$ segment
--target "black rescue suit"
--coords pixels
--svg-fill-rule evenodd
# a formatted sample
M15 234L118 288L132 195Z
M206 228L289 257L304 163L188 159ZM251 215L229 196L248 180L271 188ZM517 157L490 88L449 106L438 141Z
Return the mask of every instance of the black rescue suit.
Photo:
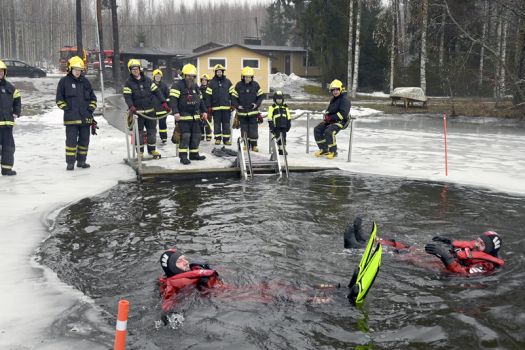
M208 84L208 88L206 90L208 108L212 110L214 126L214 132L215 140L221 141L222 140L224 144L231 144L231 101L234 88L232 82L224 76L219 77L215 75Z
M256 147L258 138L258 124L257 117L260 115L259 108L265 95L257 82L253 80L247 84L242 80L236 84L234 89L232 92L232 103L237 110L237 114L239 117L241 132L242 137L246 136L251 148Z
M211 141L212 137L212 131L210 125L210 123L205 121L206 120L202 120L201 123L201 140L204 140L206 137L206 141ZM208 105L207 100L207 96L206 92L208 88L208 85L200 85L199 89L201 94L201 96L206 107ZM208 113L208 118L211 118L211 113Z
M144 128L146 128L147 136L147 147L149 155L156 150L156 130L155 107L156 99L160 100L161 104L166 101L165 98L160 89L150 78L145 76L142 71L138 80L131 73L125 84L123 91L124 98L128 108L136 107L138 113L140 113L152 119L145 118L139 115L138 121L138 125L140 145L140 151L143 152L144 138Z
M188 159L188 151L190 154L190 159L199 157L199 147L201 135L201 127L200 113L206 112L206 108L198 87L194 82L188 82L184 79L179 81L174 82L170 90L170 105L173 114L180 114L179 124L181 132L181 139L179 145L179 157L182 159Z
M286 133L290 130L291 126L291 116L287 104L284 103L282 104L273 103L268 110L268 119L270 131L272 132L277 139L277 141L279 148L279 153L283 153L283 149L282 144L286 145Z
M158 120L159 128L159 137L164 144L167 140L167 136L168 132L167 127L167 119L168 111L165 110L162 105L163 101L156 95L154 95L155 114ZM155 83L162 94L166 99L166 102L169 102L169 98L167 98L169 95L169 86L162 81L158 82L153 79L154 85Z
M12 84L4 79L0 79L0 145L2 148L0 161L1 167L1 171L3 175L13 172L15 145L13 134L13 128L15 124L15 119L14 115L20 116L21 110L21 96L19 90L15 88Z
M66 159L66 163L70 164L74 164L76 160L80 164L85 163L87 157L90 138L90 131L93 120L93 113L97 106L97 99L95 94L88 79L82 74L76 79L70 71L65 77L61 78L57 86L56 99L57 106L64 111L64 124L66 128L66 143L65 147Z
M338 132L346 127L348 121L351 105L351 103L347 95L347 92L343 92L338 96L332 98L328 107L325 113L325 120L319 124L314 129L314 137L320 150L327 152L331 152L336 153L337 151L336 137L335 136Z

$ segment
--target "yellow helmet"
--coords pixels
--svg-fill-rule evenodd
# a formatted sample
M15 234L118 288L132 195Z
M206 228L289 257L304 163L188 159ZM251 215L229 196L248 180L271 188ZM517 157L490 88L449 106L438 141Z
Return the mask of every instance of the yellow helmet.
M191 64L187 63L189 64L184 65L182 69L182 73L184 76L189 75L197 76L197 70L195 66Z
M67 64L68 70L68 71L72 71L73 68L77 68L83 70L85 69L84 63L83 59L78 56L74 56L69 59Z
M1 59L0 61L0 69L4 69L4 76L7 76L7 67L3 61Z
M336 79L334 79L330 84L329 89L330 91L336 89L340 89L338 90L343 91L343 84L340 80Z
M241 74L243 76L252 76L252 77L254 76L254 72L253 68L252 68L248 66L247 66L243 68Z
M203 74L200 79L202 80L205 79L209 81L210 80L210 76L207 74Z
M135 59L130 59L128 62L128 69L131 73L131 69L134 67L139 67L137 68L141 69L141 64L139 60Z
M214 73L215 72L218 70L220 70L225 71L226 69L225 67L220 64L216 64L213 69L214 69Z
M152 76L155 77L157 75L161 75L159 76L163 77L163 73L160 69L156 69L152 72Z

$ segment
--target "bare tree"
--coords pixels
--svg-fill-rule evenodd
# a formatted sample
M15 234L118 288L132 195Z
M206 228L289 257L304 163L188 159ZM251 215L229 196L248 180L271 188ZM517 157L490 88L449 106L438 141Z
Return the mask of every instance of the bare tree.
M397 8L395 0L391 0L391 17L392 15L391 22L391 34L390 57L390 76L389 93L392 93L394 88L394 84L395 62L395 50L396 28Z
M117 92L119 91L120 84L121 62L120 55L119 32L118 22L117 5L116 0L111 0L112 28L113 26L113 48L114 52L113 65L114 85Z
M353 67L352 63L353 61L353 22L354 18L353 14L354 2L355 1L351 0L349 2L349 20L348 43L348 53L347 76L347 85L350 85L352 81L352 77Z
M481 39L484 43L486 41L487 29L487 23L489 11L489 5L488 0L484 0L484 18L482 26L482 35ZM478 85L480 89L481 89L483 82L483 77L485 48L483 45L481 45L480 54L479 76L479 81Z
M426 93L427 84L426 83L426 64L427 58L426 37L426 33L428 25L428 0L423 0L422 7L422 18L421 39L421 43L420 66L420 83L422 90Z
M359 66L360 44L361 17L362 7L362 0L357 0L356 28L355 52L354 55L354 71L353 76L352 93L352 97L356 97L356 94L358 86Z

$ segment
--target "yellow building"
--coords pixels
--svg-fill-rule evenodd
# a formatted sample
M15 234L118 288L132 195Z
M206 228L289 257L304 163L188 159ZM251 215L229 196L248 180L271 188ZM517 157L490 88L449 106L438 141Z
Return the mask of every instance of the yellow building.
M216 44L209 48L201 47L195 50L193 55L185 58L191 60L195 59L199 77L203 74L214 75L213 67L217 64L223 65L226 69L225 75L231 80L234 85L241 79L241 72L242 68L249 66L255 70L255 79L259 84L264 93L269 93L270 57L264 53L253 50L245 45L233 44L226 45Z

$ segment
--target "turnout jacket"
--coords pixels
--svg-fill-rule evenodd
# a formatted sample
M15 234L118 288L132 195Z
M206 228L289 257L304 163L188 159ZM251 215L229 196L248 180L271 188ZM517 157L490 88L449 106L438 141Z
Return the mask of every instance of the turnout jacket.
M56 103L58 107L64 111L64 125L90 125L93 120L93 113L97 106L97 98L88 79L82 74L77 79L71 73L69 73L60 80L57 87L56 98Z
M166 115L168 113L162 106L163 101L162 101L157 94L153 95L155 112L156 112L156 116L159 117ZM163 97L166 97L166 102L169 102L169 89L168 85L161 80L160 82L153 81L153 83L157 86L161 93Z
M192 82L188 86L185 79L178 81L174 82L170 90L170 106L173 114L179 113L181 117L180 121L187 120L194 120L194 118L200 118L200 113L206 112L206 107L202 97L198 85Z
M155 109L155 100L154 95L161 103L167 101L159 88L149 77L145 76L141 71L139 79L134 78L131 73L124 86L123 91L124 98L128 108L135 106L140 113L152 113Z
M207 106L212 108L213 111L220 110L229 110L231 105L232 94L234 90L233 85L229 79L224 76L218 77L215 75L208 83L208 88L206 89L207 101Z
M14 87L11 83L4 79L0 79L0 127L13 127L15 123L13 114L20 116L21 110L21 95L19 90Z
M349 112L350 114L351 103L347 95L347 92L343 92L338 96L332 98L326 111L325 110L325 115L330 116L330 124L336 124L342 128L346 127L349 120Z
M194 263L190 265L190 271L177 274L168 278L165 276L159 278L159 287L162 298L162 309L166 312L170 311L175 307L177 300L177 294L186 289L194 288L201 291L219 284L220 286L222 284L216 271L209 268L208 264L202 264Z
M264 97L264 94L257 81L252 81L247 84L243 81L239 81L232 92L232 101L234 106L238 109L237 115L240 116L255 116L259 115L258 109L260 106ZM239 105L243 107L243 109L239 109L238 110ZM251 105L254 103L256 105L255 108Z
M274 129L289 131L291 124L291 116L287 104L283 103L281 105L274 103L268 108L268 119L270 130L273 132Z

